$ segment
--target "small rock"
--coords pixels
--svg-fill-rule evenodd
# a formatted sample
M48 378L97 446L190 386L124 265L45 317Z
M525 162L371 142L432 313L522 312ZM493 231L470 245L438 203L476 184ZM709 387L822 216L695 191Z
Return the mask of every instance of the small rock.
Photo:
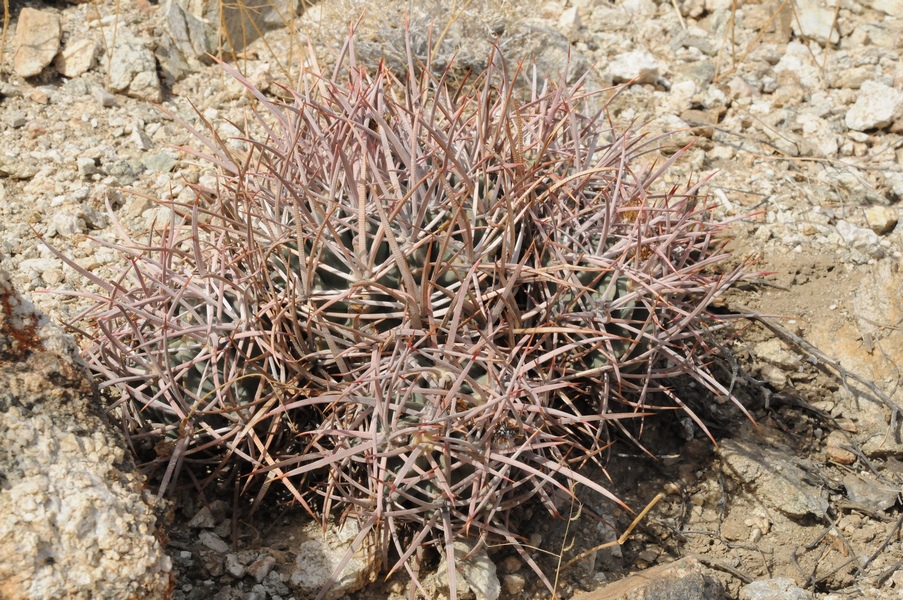
M501 584L506 594L517 597L522 593L525 587L526 581L525 576L518 574L508 574L503 576Z
M10 111L3 117L3 121L10 127L14 129L17 129L25 126L28 122L24 114L18 111Z
M93 67L97 56L98 45L96 41L84 38L76 38L69 41L63 49L56 57L54 64L57 71L62 75L69 78L76 78L83 74Z
M501 585L497 575L495 564L491 561L486 551L485 547L473 553L467 542L455 542L455 552L459 559L456 565L459 572L478 600L497 600L501 591ZM459 560L469 554L467 560Z
M39 169L34 163L18 158L8 157L0 154L0 177L7 177L11 179L25 180L30 179L38 173Z
M559 25L562 30L569 33L580 29L582 25L579 11L577 7L573 6L564 10L559 19Z
M779 339L772 339L756 344L755 355L760 359L782 368L795 370L800 366L801 362L800 357L786 349Z
M870 67L861 66L840 70L831 83L831 87L838 89L860 89L863 83L873 78L874 74L874 68Z
M789 381L782 369L771 364L763 364L760 370L762 377L777 390L783 389Z
M136 161L135 165L125 160L119 160L106 167L107 174L116 177L120 185L128 185L134 182L137 178L139 173L144 170L144 165Z
M226 554L225 563L225 569L229 574L238 579L244 577L246 570L245 565L242 564L237 555L233 553Z
M115 96L100 86L93 86L91 92L94 97L102 107L107 108L114 106L115 102Z
M903 173L888 173L886 176L886 186L889 191L889 195L892 200L898 201L903 201ZM903 163L903 161L898 159L898 163ZM899 152L903 151L903 148L897 151Z
M227 553L230 549L229 545L218 536L211 532L206 530L199 533L199 540L203 545L212 550L223 554Z
M751 583L741 588L739 596L741 600L812 600L813 596L808 592L796 586L794 580L787 578L776 578L774 579L762 580Z
M849 443L846 437L841 431L832 431L828 436L826 440L826 457L831 461L839 464L848 465L853 464L857 458L856 454L846 448Z
M63 273L61 269L57 269L49 269L45 271L41 274L41 279L49 285L54 286L59 285L63 280Z
M623 0L620 6L629 13L638 17L650 18L655 16L656 10L656 4L651 0Z
M897 225L899 216L896 210L892 208L884 206L876 206L865 209L866 220L871 230L880 235L884 235L892 231Z
M49 104L54 90L47 86L39 86L31 90L29 94L29 99L38 104L45 105Z
M862 83L856 102L847 112L845 116L845 124L851 130L864 131L886 127L903 116L903 92L878 82L869 80Z
M55 212L51 218L47 233L48 236L59 234L65 237L69 237L78 234L84 233L87 226L83 218L79 214L64 210Z
M522 563L520 559L514 556L508 556L498 564L498 570L504 574L509 574L518 572L522 567Z
M145 132L139 128L135 126L130 137L134 148L140 151L147 151L154 145Z
M96 173L97 171L96 165L94 159L87 157L80 157L76 159L77 170L81 176L88 177Z
M228 504L221 500L216 500L207 505L203 506L188 522L187 527L191 528L212 529L225 518L226 512L228 509Z
M163 173L172 171L178 161L167 152L161 152L150 155L142 159L142 163L148 171Z
M18 97L22 96L21 90L16 86L7 82L0 81L0 97Z
M657 59L647 51L641 50L618 54L608 65L607 70L611 75L614 83L633 82L640 84L647 83L655 83L661 76L662 68Z
M61 30L60 17L57 13L47 10L39 10L27 7L20 10L16 36L17 49L14 58L14 69L18 75L24 78L32 77L39 74L55 57L59 49Z
M265 554L247 566L247 574L254 578L259 583L263 582L264 580L276 564L276 559L272 556L268 554Z

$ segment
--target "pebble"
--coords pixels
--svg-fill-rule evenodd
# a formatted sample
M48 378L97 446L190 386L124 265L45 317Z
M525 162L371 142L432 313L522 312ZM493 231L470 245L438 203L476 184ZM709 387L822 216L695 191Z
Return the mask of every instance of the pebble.
M238 579L244 577L246 570L245 565L241 563L238 556L233 553L228 553L225 558L225 570L234 577Z
M519 574L507 574L502 577L501 585L506 594L516 597L522 593L526 584L526 580L524 576Z
M276 559L272 556L268 554L265 554L247 566L247 573L259 583L263 581L272 570L276 563Z
M816 40L819 44L836 43L840 37L836 27L836 18L833 6L829 7L820 0L796 0L795 14L796 18L792 20L793 29L797 34Z
M792 370L797 369L801 363L800 357L787 349L777 338L755 344L755 355L760 359L782 368Z
M218 536L211 532L205 530L200 532L198 538L201 543L208 548L216 552L226 554L230 549L229 545Z
M500 561L498 565L498 570L504 574L509 574L518 572L523 567L522 562L517 556L508 556Z
M97 172L96 164L94 159L87 157L79 157L76 159L77 169L80 174L85 177L89 177Z
M800 462L789 448L750 436L745 439L728 439L721 442L718 448L723 470L742 485L755 488L757 500L786 515L797 518L813 515L820 517L825 515L829 506L822 488L811 481ZM760 426L759 435L765 435L764 426Z
M111 107L115 105L115 96L103 88L97 85L92 87L91 92L96 100L102 107L107 108Z
M826 442L826 457L831 461L839 464L848 465L853 464L857 458L856 454L842 446L849 446L850 442L844 434L838 431L832 431L828 436Z

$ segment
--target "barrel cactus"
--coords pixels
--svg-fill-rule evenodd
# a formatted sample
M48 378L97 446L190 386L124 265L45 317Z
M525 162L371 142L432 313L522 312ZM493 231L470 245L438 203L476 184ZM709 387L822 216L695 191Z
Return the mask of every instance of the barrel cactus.
M231 67L223 67L258 99L265 139L245 139L247 153L202 130L191 128L221 173L218 191L199 190L193 205L171 204L173 219L151 243L121 245L130 267L117 281L95 281L105 290L78 325L93 342L84 354L107 388L118 390L113 409L148 468L157 469L161 494L177 485L238 486L259 501L276 483L318 518L352 514L378 540L391 569L411 568L424 546L444 548L453 574L455 539L504 539L521 550L521 539L508 527L510 510L535 498L553 514L579 483L618 503L616 496L578 469L601 456L618 429L632 438L631 420L677 406L705 427L672 387L676 377L690 377L713 395L729 396L708 370L711 331L722 324L705 308L743 274L725 267L720 235L726 225L712 221L698 187L657 189L669 164L641 166L658 141L607 126L604 110L586 111L602 97L575 86L547 84L528 72L511 73L499 55L476 80L455 86L411 60L405 75L359 67L351 40L328 75L315 65L304 72L288 102L271 101Z

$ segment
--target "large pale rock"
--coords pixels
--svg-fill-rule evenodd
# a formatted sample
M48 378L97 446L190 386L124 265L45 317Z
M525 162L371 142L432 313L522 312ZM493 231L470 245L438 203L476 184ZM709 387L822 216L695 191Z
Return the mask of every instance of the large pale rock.
M54 64L57 71L62 75L69 78L76 78L83 74L93 67L95 63L99 46L97 40L85 38L75 38L70 40L63 49L56 57Z
M360 531L358 524L349 517L341 528L333 527L324 532L317 524L312 524L303 531L304 540L295 548L297 556L290 580L296 591L304 598L314 598L326 584L332 581L332 586L325 596L325 600L335 600L360 589L375 580L380 566L380 559L374 548L371 538L366 538L354 554L345 562L345 566L337 573L338 568L346 557Z
M721 441L718 450L724 471L744 487L755 500L790 517L801 518L811 514L820 518L826 514L828 507L822 482L813 481L808 473L814 469L803 460L796 458L790 449L776 441L748 435L741 439L729 439Z
M669 564L655 566L615 582L595 591L574 596L574 600L668 600L680 598L682 600L718 600L724 597L724 588L714 575L694 558L687 557Z
M640 50L619 54L608 64L607 71L611 74L613 82L655 83L663 73L663 67L655 57L645 50Z
M756 581L745 586L740 590L740 600L813 600L812 594L798 587L792 579L786 578L776 578Z
M823 45L829 42L836 43L839 39L839 34L836 28L834 4L840 0L795 0L797 19L792 20L792 26L795 33L814 40Z
M852 248L868 254L875 254L879 248L880 240L877 234L872 229L855 225L845 220L839 220L836 227L838 232L844 241Z
M227 52L238 52L260 37L261 33L279 27L284 27L301 5L298 0L244 0L240 3L211 0L166 0L161 6L162 21L159 25L158 43L155 53L166 76L173 81L177 81L211 62L210 55L218 55L221 50Z
M86 372L75 358L71 341L49 323L15 292L6 274L0 272L0 474L0 597L21 599L166 598L171 588L171 564L155 534L153 503L118 434L108 422Z
M14 69L18 75L24 78L36 76L53 60L59 49L61 32L60 17L57 13L47 10L39 10L31 8L23 8L20 13L16 33L16 40L17 48L14 58Z
M866 6L882 12L888 15L895 17L899 19L903 19L903 0L860 0L860 3Z
M800 85L805 89L813 90L820 89L823 84L821 67L815 62L808 46L796 41L790 41L786 46L778 62L774 67L775 74L780 78L783 71L790 71L797 77Z
M845 124L850 129L861 131L884 128L903 116L903 91L870 80L862 83L857 100L845 115Z
M454 542L454 548L456 560L456 589L459 597L473 597L477 600L497 600L501 592L501 583L497 574L497 568L488 555L484 547L474 552L471 544L463 540ZM440 587L445 594L449 591L449 584L447 562L443 559L440 563L437 574Z
M810 322L807 332L807 340L840 364L844 368L883 388L899 406L903 403L903 390L891 383L898 379L900 350L903 346L903 331L896 326L903 321L903 274L897 259L884 259L853 285L850 292L838 298L836 294L828 296L825 301L835 302L840 299L851 308L851 319L817 319ZM899 418L893 418L891 409L872 394L848 378L849 385L844 387L853 392L854 398L844 398L844 403L850 403L850 410L844 415L855 420L858 431L854 436L868 456L895 454L903 454L903 424ZM838 394L846 395L846 391L842 390Z
M117 35L117 39L110 63L109 76L109 87L114 91L142 100L157 102L162 101L162 90L157 71L154 55L143 43L127 30L123 30Z

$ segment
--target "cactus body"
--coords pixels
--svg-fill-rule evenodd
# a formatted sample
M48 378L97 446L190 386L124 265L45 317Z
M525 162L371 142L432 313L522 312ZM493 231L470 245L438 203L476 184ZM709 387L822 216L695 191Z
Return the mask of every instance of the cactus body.
M120 388L126 428L135 436L170 435L178 451L150 462L167 467L165 483L194 458L207 469L197 480L222 484L240 476L243 488L265 490L276 479L318 517L351 510L401 556L395 568L408 565L415 545L446 545L458 536L495 536L520 545L508 526L509 510L536 497L553 512L578 482L617 502L611 492L577 472L578 466L597 458L611 441L608 424L655 412L658 395L673 377L688 375L716 394L726 393L708 373L706 334L719 325L704 307L741 276L739 270L718 274L712 268L726 258L715 238L721 230L696 203L697 187L654 193L660 172L637 165L655 141L607 128L599 115L583 115L578 88L515 89L499 56L491 68L468 87L453 92L444 81L412 63L406 77L339 64L330 78L313 69L305 74L292 102L274 105L230 67L225 67L261 100L269 138L253 143L250 157L236 156L216 139L196 132L223 171L222 191L214 203L182 207L161 243L139 252L131 270L135 287L108 284L108 294L87 318L101 334L86 355L96 372Z

